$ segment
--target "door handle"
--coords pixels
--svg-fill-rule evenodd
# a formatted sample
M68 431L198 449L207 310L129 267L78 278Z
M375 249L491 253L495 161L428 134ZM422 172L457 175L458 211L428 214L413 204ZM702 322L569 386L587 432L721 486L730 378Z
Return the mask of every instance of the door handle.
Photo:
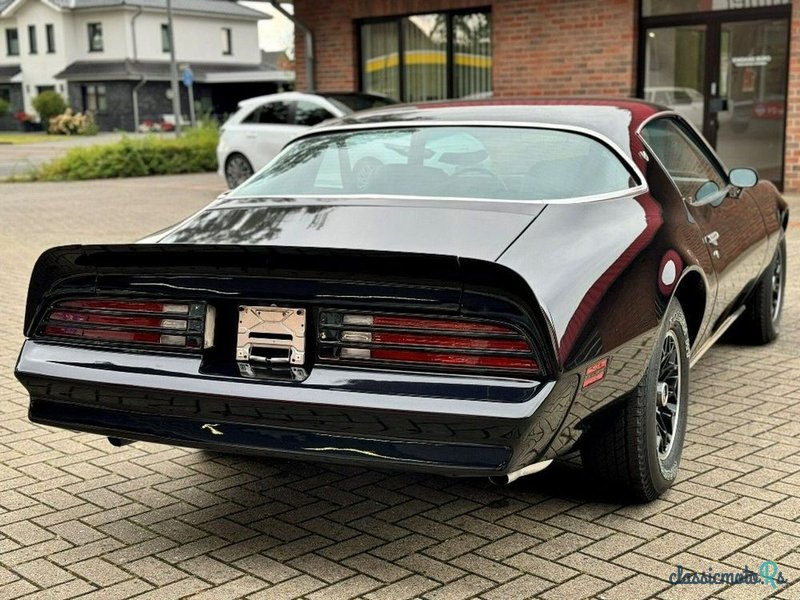
M719 242L720 235L717 231L713 231L708 234L703 238L706 244L714 246L718 246Z

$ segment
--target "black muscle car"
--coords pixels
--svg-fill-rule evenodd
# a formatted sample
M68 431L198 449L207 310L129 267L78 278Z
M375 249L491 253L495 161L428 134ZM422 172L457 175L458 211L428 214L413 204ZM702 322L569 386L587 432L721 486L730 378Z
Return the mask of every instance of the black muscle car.
M727 170L699 134L678 114L642 101L563 100L461 102L388 108L346 117L305 133L247 182L176 226L132 245L59 247L43 253L33 272L25 322L25 341L15 373L31 395L31 421L108 436L116 444L140 440L227 451L492 478L506 483L544 468L555 458L580 448L585 466L634 499L653 500L675 481L689 413L689 369L724 332L750 343L765 343L777 337L783 298L788 208L774 186L746 167Z

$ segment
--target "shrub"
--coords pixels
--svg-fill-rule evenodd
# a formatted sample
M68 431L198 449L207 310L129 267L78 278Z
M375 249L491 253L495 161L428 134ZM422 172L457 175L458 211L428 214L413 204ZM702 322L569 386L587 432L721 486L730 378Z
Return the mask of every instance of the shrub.
M52 134L71 135L94 135L98 132L91 113L78 113L74 114L71 108L67 108L64 113L50 119L49 124L48 132Z
M54 91L44 91L34 98L32 101L33 106L39 115L41 122L45 125L49 123L50 119L65 112L67 108L66 102L59 94Z
M33 175L33 179L52 181L59 180L77 180L143 176L213 171L217 169L216 150L219 135L216 129L205 127L187 131L183 137L176 139L166 139L150 136L139 138L124 138L118 143L73 148L62 157L40 167Z
M0 117L5 116L9 111L10 107L10 103L6 100L4 98L0 98Z

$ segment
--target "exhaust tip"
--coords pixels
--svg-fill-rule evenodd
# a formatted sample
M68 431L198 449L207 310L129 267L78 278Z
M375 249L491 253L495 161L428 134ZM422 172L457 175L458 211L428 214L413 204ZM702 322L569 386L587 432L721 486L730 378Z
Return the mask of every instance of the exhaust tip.
M112 446L117 447L123 447L127 445L131 444L135 441L129 439L114 437L108 437L107 439Z
M548 467L553 461L552 459L532 464L515 471L506 474L494 476L490 476L488 479L493 485L500 486L505 486L522 477L537 473Z

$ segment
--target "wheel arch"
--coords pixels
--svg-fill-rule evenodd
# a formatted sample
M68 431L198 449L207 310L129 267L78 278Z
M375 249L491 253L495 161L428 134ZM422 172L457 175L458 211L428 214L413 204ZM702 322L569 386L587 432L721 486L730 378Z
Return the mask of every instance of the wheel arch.
M699 269L690 268L683 273L672 295L676 299L680 302L687 324L691 347L694 349L702 331L702 327L708 304L708 288L705 277Z

